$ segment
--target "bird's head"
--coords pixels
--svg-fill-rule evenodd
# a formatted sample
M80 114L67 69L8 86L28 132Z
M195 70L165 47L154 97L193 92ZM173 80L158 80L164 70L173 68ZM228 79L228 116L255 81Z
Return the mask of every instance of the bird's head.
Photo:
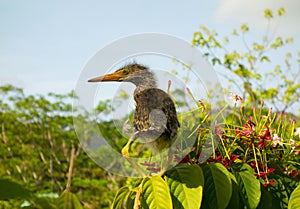
M119 69L113 73L100 76L88 80L88 82L105 82L109 81L126 82L130 82L136 85L137 86L147 84L154 84L155 86L155 80L153 75L149 70L148 68L142 65L134 63L135 64L129 64Z

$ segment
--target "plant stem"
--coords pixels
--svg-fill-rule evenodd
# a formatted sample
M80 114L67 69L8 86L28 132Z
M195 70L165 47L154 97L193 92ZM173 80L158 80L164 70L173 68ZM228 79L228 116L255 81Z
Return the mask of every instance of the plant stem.
M75 149L76 148L72 147L70 159L70 162L68 174L68 178L66 188L67 191L70 191L71 187L71 183L74 170L75 158Z
M257 160L255 148L254 143L252 143L253 152L255 160L256 167L258 175L260 173Z

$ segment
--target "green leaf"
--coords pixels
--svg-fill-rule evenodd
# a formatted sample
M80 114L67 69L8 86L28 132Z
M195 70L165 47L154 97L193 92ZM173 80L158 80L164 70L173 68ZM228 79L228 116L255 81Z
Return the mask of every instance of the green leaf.
M126 200L126 208L128 209L132 209L134 206L134 204L136 192L132 191L131 190Z
M170 188L173 203L173 207L176 209L180 208L199 209L201 204L204 182L204 177L201 168L197 165L180 164L170 170L165 174L165 178Z
M261 183L261 196L259 204L257 208L258 209L275 208L273 209L280 207L278 204L278 207L275 207L276 203L277 202L272 201L272 195L270 191L268 191Z
M63 191L59 198L57 200L57 204L56 204L59 209L83 209L82 205L81 204L76 195L69 191L65 190L66 191Z
M227 209L243 209L243 205L240 199L239 188L237 184L237 182L235 176L231 173L229 173L230 175L231 180L232 184L232 193L230 201L226 208Z
M262 76L260 74L256 73L252 73L252 75L251 75L253 79L261 80Z
M212 59L212 64L215 65L217 64L221 65L221 60L219 58L215 57L213 58Z
M264 17L267 19L271 19L273 17L273 13L272 10L268 9L267 8L264 12Z
M235 74L239 76L244 78L248 78L252 76L252 74L249 70L245 68L245 66L240 64L237 69L233 71Z
M30 192L21 185L8 179L0 179L0 200L19 199L25 199L30 197Z
M149 177L145 178L142 184L142 188L141 203L142 208L157 209L163 209L161 208L168 209L172 209L172 202L168 185L167 184L160 176L154 176L150 178Z
M297 187L292 193L290 197L288 205L288 209L299 209L300 207L300 183Z
M285 100L290 101L291 101L291 100L299 89L300 89L300 84L293 85L290 83L288 84L291 85L287 87L285 95L284 94Z
M280 65L276 65L274 69L275 74L279 74L283 71L281 71L281 66Z
M264 45L259 44L255 42L255 43L252 44L253 50L256 51L263 51L265 49Z
M282 46L283 46L284 43L282 37L277 37L273 43L271 44L270 48L272 48L276 49Z
M225 209L227 206L231 198L232 192L232 185L230 175L228 171L222 164L218 163L209 163L202 167L205 181L204 184L204 194L202 206L201 208L210 209Z
M244 33L250 30L249 29L249 28L247 24L243 24L240 26L240 30Z
M270 61L269 57L265 56L263 56L262 58L261 56L260 62L265 62L263 61L267 62L271 62Z
M284 8L280 8L277 10L278 16L283 16L285 13L285 9Z
M124 201L127 197L129 193L129 189L126 185L125 187L120 188L117 193L114 199L112 206L113 209L119 209L119 208L121 209L123 206Z
M239 188L240 188L242 198L244 203L249 209L256 209L260 201L261 194L260 183L256 178L254 175L254 171L252 169L249 165L245 163L241 167L239 172L234 172L234 174L237 180Z
M295 40L291 37L287 38L285 40L286 43L291 43Z
M272 88L264 90L261 92L261 97L264 99L270 99L276 97L278 95L279 91L277 88Z
M238 33L236 29L235 28L232 32L232 35L236 35L237 37Z

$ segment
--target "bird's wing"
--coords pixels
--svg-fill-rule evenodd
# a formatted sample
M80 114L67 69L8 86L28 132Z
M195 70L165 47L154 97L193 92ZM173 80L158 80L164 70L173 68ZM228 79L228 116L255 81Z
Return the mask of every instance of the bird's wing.
M136 129L140 131L155 130L161 134L164 132L171 137L176 136L178 127L179 127L179 123L177 118L176 109L174 103L170 97L167 93L159 89L146 89L136 96L135 101L136 99L136 109L134 121Z

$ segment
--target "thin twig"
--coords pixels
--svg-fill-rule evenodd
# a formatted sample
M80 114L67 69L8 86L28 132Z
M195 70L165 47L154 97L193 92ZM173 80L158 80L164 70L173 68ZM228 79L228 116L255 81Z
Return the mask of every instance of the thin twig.
M74 169L75 157L75 147L72 147L70 161L69 169L68 174L68 179L66 187L67 192L68 191L70 191L71 187L71 182L73 174Z

